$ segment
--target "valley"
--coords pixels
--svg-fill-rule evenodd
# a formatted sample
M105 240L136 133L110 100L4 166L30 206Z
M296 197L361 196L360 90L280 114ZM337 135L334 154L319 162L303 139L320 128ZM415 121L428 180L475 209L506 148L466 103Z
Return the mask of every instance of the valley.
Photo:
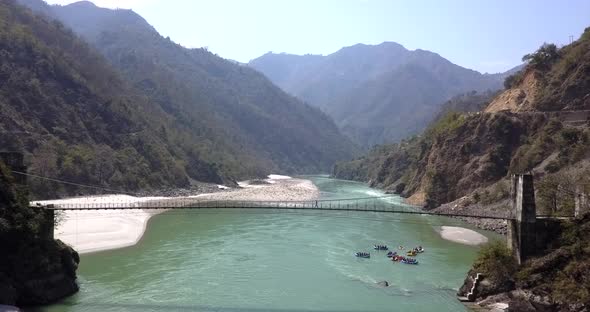
M569 6L514 3L509 13L496 3L447 3L421 7L412 2L281 2L208 2L29 0L2 0L0 4L0 245L0 304L42 311L392 311L466 311L471 308L495 311L586 311L590 305L587 234L590 188L590 22L579 13L590 10L587 3L575 1Z

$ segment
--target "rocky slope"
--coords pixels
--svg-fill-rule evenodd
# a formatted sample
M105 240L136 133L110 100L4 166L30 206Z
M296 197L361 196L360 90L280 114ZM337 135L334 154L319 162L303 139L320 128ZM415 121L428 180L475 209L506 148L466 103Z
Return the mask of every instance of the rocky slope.
M479 188L491 185L506 175L510 168L512 158L527 137L533 136L547 121L543 115L521 116L511 113L500 113L496 114L478 113L467 115L453 113L446 116L428 129L422 137L412 139L387 148L375 149L366 157L347 163L337 164L334 169L334 176L341 178L369 181L372 186L399 193L407 198L411 203L433 208L466 195Z
M463 296L470 290L476 273L484 273L484 278L475 290L477 305L491 308L496 306L500 303L510 311L526 312L531 311L586 311L590 306L590 253L590 215L586 215L583 219L568 222L564 221L553 227L553 233L549 235L544 247L539 249L539 255L526 261L522 266L516 266L508 253L499 246L484 249L459 291L458 295Z
M333 117L342 131L361 145L367 147L386 142L395 142L409 135L417 133L423 129L438 110L441 103L457 94L474 90L480 91L500 89L502 81L507 74L483 75L477 72L453 64L436 53L422 50L411 51L394 42L385 42L378 45L367 45L359 44L344 48L328 56L312 55L299 56L295 55L269 53L251 61L248 66L258 69L283 89L313 105L319 107Z
M587 29L579 40L557 51L551 62L541 66L531 61L526 69L512 77L510 88L495 97L482 112L459 113L450 111L433 122L422 135L405 140L398 144L377 147L363 157L336 165L333 173L336 177L370 182L374 186L402 194L412 203L430 208L449 203L454 205L477 208L499 201L508 195L503 186L505 177L512 173L533 171L540 180L542 175L548 178L540 183L580 179L584 177L565 172L571 168L579 167L584 160L590 158L590 149L588 145L590 130L587 123L587 113L580 111L572 113L563 110L584 109L590 97L586 72L590 61L588 50L590 42L590 29ZM542 200L541 205L543 209L558 210L558 206L569 207L571 199L568 195L567 204L552 204ZM458 109L474 106L461 104ZM544 194L552 198L559 195ZM565 182L558 182L563 188ZM567 179L557 179L565 175Z
M527 69L511 77L511 87L494 100L485 111L492 112L501 110L520 111L559 111L586 110L590 109L590 32L587 28L580 38L571 44L555 50L549 49L542 54L537 52L530 55L531 59ZM553 45L544 45L548 47ZM544 53L551 54L548 56Z

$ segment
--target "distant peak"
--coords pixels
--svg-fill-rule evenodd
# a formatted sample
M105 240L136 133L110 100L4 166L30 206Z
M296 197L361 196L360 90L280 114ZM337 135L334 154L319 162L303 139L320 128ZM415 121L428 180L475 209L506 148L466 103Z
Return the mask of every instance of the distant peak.
M108 11L117 12L131 12L136 13L131 9L118 8L102 7L98 6L94 3L90 1L79 1L63 6L66 8L82 10L100 10L104 12Z
M385 41L378 45L379 46L396 47L397 47L401 48L406 49L404 46L396 42L389 41Z
M98 8L93 2L87 1L79 1L66 5L67 6L72 7L89 8Z
M372 50L377 51L381 50L382 51L409 51L404 46L398 43L389 41L386 41L379 44L370 44L358 43L354 45L345 47L336 52L345 51Z

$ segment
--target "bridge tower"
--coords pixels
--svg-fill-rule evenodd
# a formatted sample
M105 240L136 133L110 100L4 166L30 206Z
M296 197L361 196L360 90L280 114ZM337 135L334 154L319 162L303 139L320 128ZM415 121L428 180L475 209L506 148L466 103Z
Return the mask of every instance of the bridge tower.
M514 256L519 264L523 262L535 252L536 246L536 209L534 192L533 177L531 174L512 175L511 192L513 211L515 218L508 221L508 233L507 238L508 248L512 250Z

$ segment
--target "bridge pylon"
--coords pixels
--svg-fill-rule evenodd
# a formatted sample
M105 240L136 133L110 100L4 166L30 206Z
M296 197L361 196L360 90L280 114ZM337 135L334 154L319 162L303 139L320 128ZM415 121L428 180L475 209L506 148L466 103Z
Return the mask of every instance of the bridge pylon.
M536 210L533 177L531 174L518 174L512 176L511 191L512 205L515 218L508 220L508 231L507 240L508 248L512 250L514 256L519 264L523 262L529 257L535 253L536 249Z

